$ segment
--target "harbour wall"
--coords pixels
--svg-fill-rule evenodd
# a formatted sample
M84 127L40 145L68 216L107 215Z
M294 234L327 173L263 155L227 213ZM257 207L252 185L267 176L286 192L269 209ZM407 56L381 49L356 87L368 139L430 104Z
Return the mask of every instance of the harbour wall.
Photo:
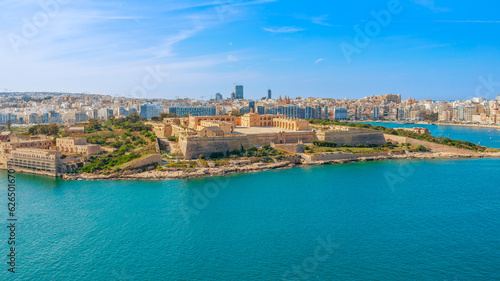
M302 154L302 157L308 162L322 161L341 160L347 160L361 158L365 157L388 156L400 154L402 154L405 152L380 152L376 153L325 153L310 155L306 154Z

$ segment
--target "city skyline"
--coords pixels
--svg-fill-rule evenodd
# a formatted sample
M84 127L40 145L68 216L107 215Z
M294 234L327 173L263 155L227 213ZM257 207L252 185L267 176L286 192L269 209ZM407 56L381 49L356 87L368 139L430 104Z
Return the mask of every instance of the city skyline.
M444 100L472 98L485 82L495 86L494 92L481 91L493 97L499 94L496 81L500 79L495 67L498 63L497 17L488 1L476 1L473 6L449 1L418 0L408 1L372 1L368 3L305 3L267 0L210 2L190 1L179 4L172 1L143 3L135 1L103 3L89 1L76 3L63 1L48 0L37 3L33 1L0 1L2 23L0 48L3 64L9 66L1 71L0 88L18 91L47 91L84 92L124 96L173 99L178 96L197 99L221 93L225 97L230 96L235 84L245 85L245 98L256 99L263 97L268 89L273 89L274 96L341 98L357 99L372 95L392 93L424 99Z

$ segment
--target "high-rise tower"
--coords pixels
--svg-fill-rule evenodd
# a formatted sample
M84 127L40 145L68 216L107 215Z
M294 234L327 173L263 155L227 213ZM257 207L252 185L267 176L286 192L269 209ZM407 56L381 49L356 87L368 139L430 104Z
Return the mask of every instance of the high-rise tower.
M235 88L235 98L238 99L244 99L243 86L241 85L236 85Z

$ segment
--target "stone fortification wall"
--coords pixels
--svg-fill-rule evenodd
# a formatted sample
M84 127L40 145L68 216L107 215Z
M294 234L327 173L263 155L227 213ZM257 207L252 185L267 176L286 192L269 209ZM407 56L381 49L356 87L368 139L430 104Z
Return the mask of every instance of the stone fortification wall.
M207 156L214 152L224 152L231 150L239 149L243 144L243 147L268 145L272 143L280 144L293 143L297 144L298 142L309 143L313 141L315 137L314 132L284 132L280 133L258 134L236 136L212 137L203 137L205 138L193 137L181 138L179 141L180 148L183 154L185 159L191 159L198 158L201 153Z
M246 148L253 145L258 146L274 143L277 145L289 144L310 143L314 140L321 140L332 141L339 144L347 144L351 145L364 144L386 144L385 138L381 132L362 130L354 130L350 131L326 132L303 131L305 132L286 132L263 134L241 135L236 135L220 137L181 137L179 140L179 145L185 159L191 159L198 158L201 153L207 156L214 152L225 152L229 150L239 149L242 145Z
M414 146L421 145L433 151L437 152L441 152L457 154L476 155L477 153L471 150L457 148L445 145L424 141L406 137L393 135L389 135L383 134L387 142L390 142L395 144L408 143Z
M328 141L336 143L340 145L343 144L353 145L364 144L375 144L379 145L387 143L382 132L366 130L349 130L347 131L341 131L319 132L316 133L318 140L323 141Z
M162 158L160 154L154 154L146 157L135 162L126 168L127 169L134 169L143 167L148 166L155 163L159 163L163 162Z
M298 143L300 144L279 144L271 143L271 147L282 150L292 153L302 153L305 151L303 150L304 144Z
M278 133L260 134L256 134L248 135L249 140L251 145L261 146L266 144L270 145L269 144L273 142L277 144L286 144L302 142L303 143L311 143L315 138L315 133L312 131L308 131L304 132L284 132Z
M193 137L183 138L179 139L179 145L185 159L191 159L198 158L202 154L208 156L212 153L217 152L224 152L231 150L240 149L243 144L244 149L251 146L248 136L226 136L224 137Z

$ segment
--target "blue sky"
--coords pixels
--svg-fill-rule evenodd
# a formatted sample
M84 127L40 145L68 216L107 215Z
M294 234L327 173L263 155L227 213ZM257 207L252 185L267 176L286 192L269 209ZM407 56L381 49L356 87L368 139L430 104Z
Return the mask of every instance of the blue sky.
M421 99L463 99L473 97L482 77L500 82L500 29L499 4L484 0L474 2L443 0L359 1L231 0L142 1L0 0L0 90L84 92L152 98L199 97L209 98L219 91L226 97L233 91L235 83L244 85L246 97L256 99L264 96L269 87L275 95L298 97L362 98L366 96L390 93ZM361 30L369 40L356 45L357 30ZM381 24L374 18L373 13L388 15ZM499 94L499 88L487 93L490 99ZM347 59L342 46L354 51Z

